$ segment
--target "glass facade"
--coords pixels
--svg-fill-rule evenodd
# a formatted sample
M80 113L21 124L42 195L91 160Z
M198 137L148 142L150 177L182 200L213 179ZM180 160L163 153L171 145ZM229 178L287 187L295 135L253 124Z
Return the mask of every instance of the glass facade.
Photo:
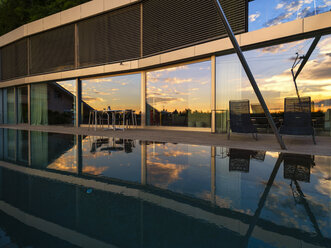
M101 111L109 108L112 110L134 110L137 115L138 124L140 123L141 109L141 73L133 74L119 76L98 78L92 79L82 80L82 106L83 124L88 124L90 111L96 110Z
M211 61L202 62L173 67L147 72L146 93L146 119L147 125L154 126L170 126L193 127L211 127Z
M3 122L3 91L4 90L0 89L0 124L4 123Z
M76 107L76 93L75 95L76 81L71 79L70 81L66 81L45 83L35 84L31 85L31 124L36 125L75 125Z
M20 86L22 87L17 87L17 123L20 124L22 123L27 124L28 122L28 86Z
M15 124L16 120L15 115L16 111L15 110L15 88L11 87L13 88L10 88L4 89L3 94L4 113L4 123L7 124Z
M90 113L96 111L110 110L134 110L137 115L138 126L144 114L146 126L172 127L211 128L212 110L215 111L215 124L216 132L223 133L227 132L229 116L229 101L248 100L250 115L253 124L259 133L271 133L272 131L257 98L236 54L231 54L216 57L215 72L216 77L215 92L212 91L212 69L211 60L207 60L179 65L142 72L146 74L145 82L140 82L143 74L139 73L84 79L80 81L81 97L80 106L81 124L88 124ZM28 123L29 119L28 113L31 108L31 125L76 125L76 80L31 84L30 102L28 85L0 89L0 118L0 122L8 124ZM293 42L246 51L244 53L262 94L273 117L277 127L281 127L284 117L284 105L285 99L297 96L291 70L296 54L304 56L312 43L313 39L306 39ZM316 135L331 136L331 79L330 52L331 34L322 37L296 81L300 97L311 97L311 110L312 124ZM122 119L118 114L116 124L122 124ZM212 101L214 93L216 97L214 110ZM145 92L141 91L143 84L145 84ZM103 121L106 125L107 119L105 115ZM295 73L299 66L293 69ZM143 109L141 104L146 104Z
M297 97L296 91L291 72L291 69L297 52L301 55L305 55L313 39L309 39L245 52L245 55L262 94L275 121L278 126L284 112L284 98ZM311 96L312 106L311 110L313 124L315 131L318 135L330 135L331 88L330 90L331 78L330 49L331 35L322 37L322 38L305 66L297 78L297 84L300 97ZM249 99L251 116L259 132L267 132L271 131L262 109L249 82L236 54L232 54L216 58L216 89L217 109L222 110L217 115L216 123L218 131L225 132L225 126L224 117L228 112L230 100L238 100ZM298 69L298 65L294 70L294 72Z

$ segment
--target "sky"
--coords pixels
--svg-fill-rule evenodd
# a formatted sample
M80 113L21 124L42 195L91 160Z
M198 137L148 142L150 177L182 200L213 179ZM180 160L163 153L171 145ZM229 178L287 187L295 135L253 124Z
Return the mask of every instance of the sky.
M331 0L255 0L249 3L249 31L251 31L263 28L298 19L329 11L331 10Z

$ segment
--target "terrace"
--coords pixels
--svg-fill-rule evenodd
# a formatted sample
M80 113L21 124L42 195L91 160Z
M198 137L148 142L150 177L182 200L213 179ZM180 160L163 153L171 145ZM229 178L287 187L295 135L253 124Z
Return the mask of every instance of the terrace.
M251 135L233 134L230 140L227 139L227 134L222 134L206 132L188 131L160 130L157 128L130 128L123 131L104 130L104 128L99 127L95 132L94 127L83 127L47 126L8 125L1 125L1 128L8 128L20 130L49 132L80 135L89 135L107 137L111 137L127 139L133 139L157 142L182 143L196 145L218 146L231 148L264 150L278 152L305 154L320 155L331 156L331 138L326 136L317 137L317 145L313 144L311 137L303 136L284 136L284 141L287 147L287 150L282 150L273 134L259 134L259 138L257 141L252 139Z
M331 46L331 21L330 1L292 1L237 0L235 9L232 0L223 0L222 4L235 36L225 27L215 0L195 1L169 0L95 0L25 25L0 37L0 219L0 245L74 247L264 247L329 247L331 240L330 208L331 124ZM292 116L292 135L280 134L289 112ZM302 122L308 126L306 135L297 135ZM250 133L240 133L246 126ZM287 102L294 106L290 112ZM257 133L257 141L251 135Z

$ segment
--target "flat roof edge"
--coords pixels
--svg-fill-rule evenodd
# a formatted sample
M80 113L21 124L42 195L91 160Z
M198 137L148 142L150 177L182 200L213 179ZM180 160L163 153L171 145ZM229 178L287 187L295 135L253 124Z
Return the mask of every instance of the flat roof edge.
M139 0L94 0L82 4L54 14L23 25L1 36L0 37L0 48L22 38L39 33L55 28L72 23L97 15L129 5L141 1Z
M218 55L230 53L233 49L232 45L228 37L199 44L188 47L143 58L109 64L58 72L41 74L3 81L0 84L0 88L23 84L32 83L55 80L63 80L81 77L89 77L124 73L156 68L171 64L173 64L205 58L214 55ZM318 33L327 34L331 34L331 11L318 15L305 18L254 31L235 35L238 41L243 50L257 48L269 45L274 45L286 42L312 37Z

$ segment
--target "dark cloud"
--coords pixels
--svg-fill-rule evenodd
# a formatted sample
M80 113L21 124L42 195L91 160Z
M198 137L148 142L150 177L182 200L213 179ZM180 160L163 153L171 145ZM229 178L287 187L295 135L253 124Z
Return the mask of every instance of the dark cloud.
M318 61L318 62L315 61L309 64L308 63L299 76L298 79L309 79L313 80L330 79L331 75L331 60L329 55L325 55L326 59L322 61Z
M148 97L147 100L149 102L153 102L154 104L157 103L165 103L174 101L178 101L179 99L180 98L170 97Z
M322 105L325 106L330 107L331 105L331 99L327 99L325 100L318 101L316 102L315 100L315 106L321 107Z

